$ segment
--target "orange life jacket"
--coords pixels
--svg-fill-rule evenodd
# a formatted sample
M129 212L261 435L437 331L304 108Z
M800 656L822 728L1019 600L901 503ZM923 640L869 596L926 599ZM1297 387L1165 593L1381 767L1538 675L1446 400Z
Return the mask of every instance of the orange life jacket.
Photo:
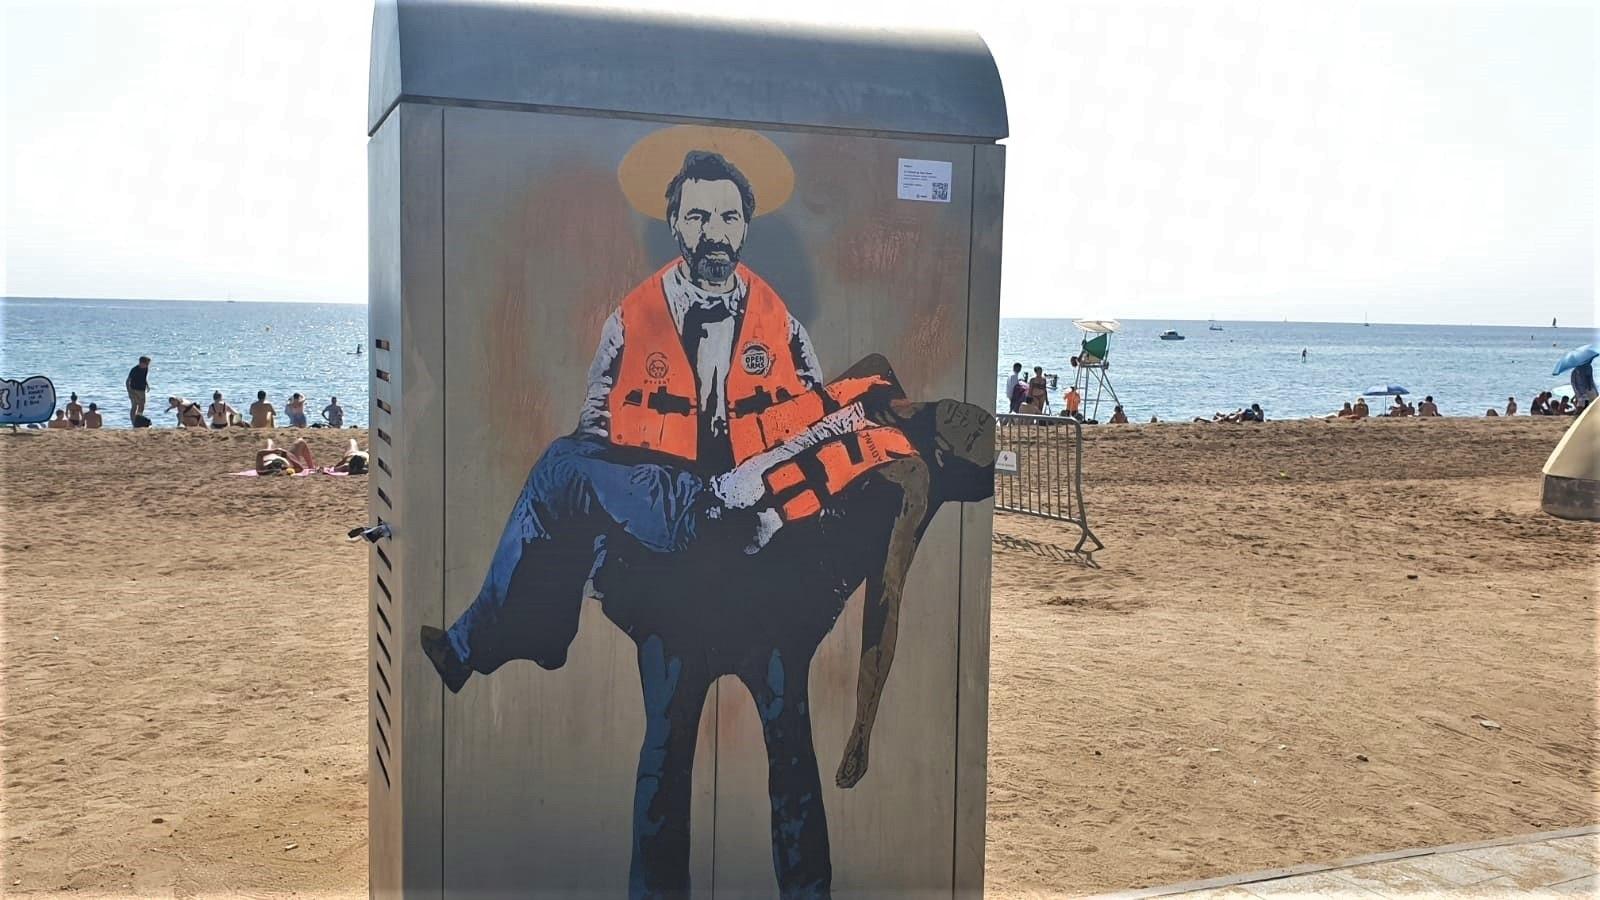
M900 429L887 426L879 426L845 434L825 442L793 460L776 466L763 477L771 499L785 522L806 518L821 511L824 500L837 494L860 477L891 461L916 455L915 449Z
M662 280L678 262L671 262L628 294L620 304L624 338L615 384L608 399L612 444L653 449L690 461L698 459L699 393L697 378L669 309ZM795 427L791 422L765 432L760 415L777 405L807 393L790 349L788 310L772 288L742 264L737 268L748 289L742 318L723 390L726 400L730 444L736 464L802 431L816 419Z

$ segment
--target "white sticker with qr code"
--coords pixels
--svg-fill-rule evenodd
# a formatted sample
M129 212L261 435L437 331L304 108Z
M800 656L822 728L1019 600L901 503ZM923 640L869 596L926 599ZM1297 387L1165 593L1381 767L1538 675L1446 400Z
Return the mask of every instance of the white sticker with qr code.
M952 163L948 161L909 159L899 158L898 199L949 203L951 198L952 178Z

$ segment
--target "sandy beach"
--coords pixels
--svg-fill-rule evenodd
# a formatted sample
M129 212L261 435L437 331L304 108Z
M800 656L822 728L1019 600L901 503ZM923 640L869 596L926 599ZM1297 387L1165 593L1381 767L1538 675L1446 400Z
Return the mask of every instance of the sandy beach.
M1593 823L1600 819L1596 748L1596 586L1600 526L1558 521L1539 511L1539 467L1569 420L1524 418L1270 423L1264 426L1170 425L1090 429L1084 472L1090 520L1106 547L1091 568L1058 552L1076 538L1055 525L1011 514L996 517L986 883L995 896L1083 893ZM365 478L242 478L260 434L159 431L0 433L0 505L4 518L0 636L0 765L3 775L0 892L83 896L366 895L365 552L342 535L365 518ZM336 458L345 433L306 431L319 457Z

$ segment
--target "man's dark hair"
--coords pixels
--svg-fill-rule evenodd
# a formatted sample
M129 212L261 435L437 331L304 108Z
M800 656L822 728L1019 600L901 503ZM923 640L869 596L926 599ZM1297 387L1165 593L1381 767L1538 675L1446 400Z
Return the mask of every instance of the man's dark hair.
M258 401L264 401L266 397L266 392L263 390L258 390L257 395Z
M696 150L687 152L680 172L670 181L665 194L667 202L666 218L669 223L674 220L679 210L682 186L687 180L708 181L732 181L740 193L743 216L747 222L753 217L756 202L753 190L748 180L739 169L718 153Z
M147 363L151 362L151 358L147 356L142 356L138 359L140 363Z
M1013 363L1013 371L1019 371L1023 368L1021 363Z

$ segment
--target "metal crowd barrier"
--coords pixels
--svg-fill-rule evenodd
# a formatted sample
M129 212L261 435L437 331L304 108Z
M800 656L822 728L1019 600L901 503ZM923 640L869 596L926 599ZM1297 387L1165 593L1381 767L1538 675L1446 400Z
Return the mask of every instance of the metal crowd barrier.
M1082 424L1076 420L1064 417L1002 414L997 417L995 484L995 508L1078 525L1081 534L1073 552L1090 554L1104 547L1087 523L1082 486Z

